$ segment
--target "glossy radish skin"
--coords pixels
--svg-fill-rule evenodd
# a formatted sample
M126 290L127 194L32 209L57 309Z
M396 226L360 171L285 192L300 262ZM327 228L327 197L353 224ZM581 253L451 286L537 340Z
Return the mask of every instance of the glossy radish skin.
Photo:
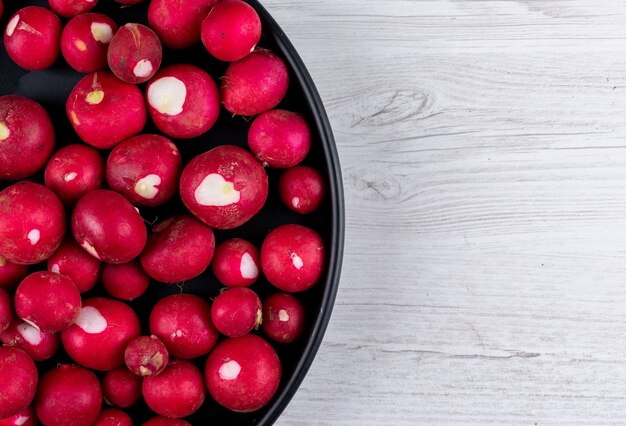
M96 190L87 194L77 203L72 216L72 231L75 239L91 256L108 263L127 263L139 255L145 246L147 238L147 231L142 218L129 201L119 194L109 190Z
M147 87L146 98L149 113L153 121L160 131L169 136L180 139L194 138L207 132L216 122L220 111L220 101L218 88L211 76L203 70L193 65L174 64L160 70L150 82Z
M142 92L137 86L123 82L109 72L97 72L86 76L78 82L70 94L66 104L66 113L76 132L81 139L88 144L101 149L110 149L122 141L140 132L146 123L147 119L147 113Z
M171 362L161 374L144 378L142 389L144 399L148 406L156 413L163 416L174 418L186 417L198 410L204 401L206 392L202 372L189 361L177 360Z
M75 70L82 73L90 73L107 68L107 55L108 47L113 35L118 29L117 24L109 17L105 15L97 13L85 13L74 17L67 23L63 30L61 37L61 52L68 65Z
M55 62L60 52L60 42L62 27L60 19L50 10L42 7L34 6L29 6L17 11L10 19L7 24L4 35L4 46L9 57L20 67L32 71L47 69Z
M11 291L15 289L19 283L24 278L28 275L28 265L20 265L12 263L1 257L0 258L0 289L3 289L7 291Z
M153 77L161 65L162 55L162 47L159 39L155 32L144 25L135 23L128 23L118 29L111 41L107 54L107 58L108 64L112 72L120 79L128 83L135 84L139 84L147 81Z
M191 424L181 419L176 419L159 416L158 417L154 417L149 420L142 425L144 426L191 426Z
M162 136L153 134L144 134L132 137L117 145L110 154L107 163L106 173L109 186L115 191L123 195L134 204L145 206L157 206L163 204L174 196L177 190L180 174L182 170L182 159L176 146L168 139Z
M253 51L261 37L262 27L260 19L253 7L243 1L237 0L224 0L217 3L202 22L201 33L202 42L209 53L219 60L231 62L241 59Z
M97 4L98 0L48 0L49 5L52 10L61 17L68 18L74 17L78 15L85 14L94 8Z
M194 278L204 272L211 262L215 245L213 230L189 215L181 214L166 220L153 227L146 248L141 255L140 260L145 271L155 280L167 283L173 283L180 282Z
M27 407L34 398L38 382L38 374L35 364L28 354L20 349L11 347L0 347L0 389L2 389L2 398L0 398L0 418L4 418L11 417Z
M320 172L313 168L308 166L296 166L285 171L281 176L279 182L279 191L280 197L284 204L291 210L300 214L309 214L317 210L321 204L325 196L325 186L324 179Z
M273 397L278 387L281 376L281 363L274 349L262 338L252 334L239 337L226 339L216 346L207 359L205 369L205 377L209 394L221 405L232 411L241 412L250 412L258 410L267 404Z
M142 377L156 376L164 370L168 363L169 359L169 354L166 347L160 339L156 336L141 336L134 339L127 345L125 352L125 363L129 370L135 374Z
M106 292L113 297L124 300L130 301L135 299L143 294L149 288L150 278L145 272L137 259L127 263L112 265L114 264L104 264L102 272L102 283Z
M212 262L212 270L217 279L224 285L228 287L247 287L253 284L259 278L260 264L260 259L258 250L253 244L246 240L236 238L221 242L216 249Z
M35 101L25 97L13 95L0 96L0 180L17 180L33 175L44 167L54 148L55 142L55 135L53 125L47 112L40 104Z
M35 361L43 361L48 359L55 355L58 349L60 342L59 334L51 332L43 332L29 324L18 319L14 319L6 330L0 334L0 340L4 346L13 346L23 350Z
M133 422L131 418L128 414L121 410L113 408L109 408L102 411L96 420L93 426L133 426Z
M228 145L221 145L192 159L183 170L180 182L180 195L186 207L197 217L209 226L219 229L230 229L240 226L252 218L263 206L266 200L268 192L268 180L264 169L249 152L236 146Z
M70 278L80 293L83 293L93 288L96 284L100 274L101 262L82 249L72 238L66 238L57 251L47 260L47 267L49 272L61 274Z
M148 20L150 27L154 30L165 45L171 48L177 49L189 47L200 41L200 34L201 22L218 0L187 0L183 2L176 0L151 0L148 12Z
M280 343L290 343L298 339L302 334L306 325L306 314L304 306L295 296L284 293L277 293L267 297L263 303L263 319L262 326L263 330L268 337L273 340Z
M63 364L43 374L39 386L36 401L36 411L40 421L45 425L73 426L92 425L101 411L102 395L101 386L95 374L87 369L68 364Z
M263 243L261 251L261 261L263 273L272 284L279 289L288 292L301 292L309 289L319 281L323 272L325 253L323 239L312 229L301 225L287 224L278 227L269 233Z
M124 351L129 342L141 333L139 320L135 312L126 304L117 300L99 297L95 297L85 301L75 324L61 333L61 339L64 347L69 356L80 365L94 370L105 371L112 370L124 365Z
M105 400L108 404L123 408L128 408L136 404L141 399L141 389L142 379L131 372L124 366L123 367L106 372L102 380L103 395Z
M217 330L226 336L231 337L240 337L259 327L262 321L262 305L260 299L254 291L244 287L239 287L226 290L216 297L211 308L211 315L213 323Z
M0 333L8 329L13 319L13 306L11 296L4 290L0 288Z
M0 426L37 426L37 421L35 411L33 406L29 404L29 406L20 411L16 414L8 418L0 419Z

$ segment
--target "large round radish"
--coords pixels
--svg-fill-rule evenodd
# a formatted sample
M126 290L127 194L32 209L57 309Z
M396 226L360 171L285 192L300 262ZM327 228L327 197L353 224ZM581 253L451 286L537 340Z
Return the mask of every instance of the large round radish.
M76 132L83 141L97 148L104 149L110 149L123 140L140 132L143 128L147 120L147 114L142 92L137 86L123 82L108 72L97 72L86 76L78 82L70 94L66 104L66 113Z
M147 231L142 218L129 201L119 194L109 190L96 190L87 194L77 203L72 216L72 230L75 239L86 251L96 258L108 263L124 263L130 261L139 255L145 246L147 239Z
M116 32L111 40L107 54L107 58L108 64L112 72L120 79L128 83L137 84L145 82L154 76L161 64L162 56L162 47L159 39L155 32L144 25L135 23L127 23Z
M43 332L34 327L29 324L18 319L14 319L11 323L8 329L0 334L0 341L6 346L13 346L23 350L35 361L43 361L48 359L55 355L58 349L60 341L58 333L47 332Z
M38 425L34 407L30 404L29 406L20 411L16 414L10 417L6 418L0 420L0 426L36 426Z
M103 395L106 403L123 408L127 408L136 404L141 397L141 391L142 379L131 372L125 366L123 367L106 372L102 380Z
M206 362L205 377L208 390L211 396L221 405L233 411L240 412L250 412L258 410L267 404L275 394L281 378L281 366L280 361L274 349L262 338L252 334L249 334L241 337L229 338L218 344L210 354Z
M220 112L220 100L217 86L209 74L203 70L192 65L176 64L164 68L158 72L148 85L146 95L149 113L156 126L165 134L175 138L184 139L200 136L207 131L215 124Z
M34 264L44 261L54 253L61 243L66 232L65 214L63 206L54 193L44 186L28 181L21 181L3 190L0 194L0 257L17 264Z
M155 376L162 372L166 367L169 361L169 354L166 347L160 339L156 336L141 336L134 339L128 344L125 350L125 363L130 371L139 376L144 377Z
M96 284L98 280L100 272L101 262L82 249L73 239L67 238L61 245L57 251L48 259L47 263L48 271L64 275L72 279L74 284L81 294L93 288Z
M18 283L24 278L28 275L28 265L21 265L12 263L1 257L0 258L0 288L5 290L10 291L17 287Z
M109 17L105 15L97 13L85 13L74 17L67 23L63 30L61 37L61 52L68 65L78 72L89 73L107 68L107 53L109 44L114 34L118 28L117 24Z
M171 362L160 375L144 378L142 389L144 399L147 405L156 413L163 416L174 418L186 417L198 410L204 401L206 392L202 374L198 368L188 361L178 360Z
M258 328L262 321L262 305L260 299L254 291L244 287L238 287L225 290L216 297L211 308L211 315L214 326L224 335L230 337L240 337Z
M130 301L135 299L140 296L149 288L150 278L142 268L138 260L134 260L130 262L121 264L104 264L102 272L102 283L106 292L113 297Z
M4 290L0 288L0 333L6 330L10 325L13 319L13 306L11 296Z
M296 166L285 171L281 176L279 183L279 193L282 201L289 209L297 213L304 214L308 214L313 212L318 209L325 195L325 186L323 177L320 172L313 168L306 166Z
M157 34L163 43L168 47L177 49L189 47L200 41L200 32L201 22L211 9L217 0L186 0L182 2L178 0L151 0L148 12L148 21L151 27Z
M15 180L27 177L41 170L52 153L55 143L55 135L52 123L45 109L35 101L25 97L12 95L0 96L0 180Z
M97 5L98 0L48 0L51 9L56 13L61 16L65 18L69 18L74 17L78 15L84 14L85 15Z
M193 426L184 420L180 419L169 418L160 416L154 417L141 425L143 426Z
M230 145L222 145L196 157L189 162L182 172L180 183L180 195L185 205L192 213L209 226L219 229L230 229L242 225L253 217L263 206L266 200L268 192L268 179L263 167L254 159L250 153L241 148Z
M176 146L168 139L162 136L153 134L144 134L132 137L124 141L115 147L109 156L106 170L107 180L111 189L122 194L134 204L148 206L157 206L164 203L174 196L178 187L179 178L182 168L182 159Z
M109 408L102 411L92 426L133 426L133 422L131 417L126 413L121 410L113 408Z
M306 325L306 314L304 306L295 296L284 293L277 293L267 297L263 303L263 319L262 326L263 330L269 338L280 343L289 343L294 341L299 338L302 334Z
M254 245L248 241L239 238L235 238L221 242L216 249L212 262L212 270L217 279L224 285L230 287L246 287L251 285L259 278L260 260L258 251Z
M27 407L34 398L37 387L38 380L37 369L32 359L25 352L20 349L11 347L0 347L0 388L2 392L0 400L0 418L4 418L11 417Z

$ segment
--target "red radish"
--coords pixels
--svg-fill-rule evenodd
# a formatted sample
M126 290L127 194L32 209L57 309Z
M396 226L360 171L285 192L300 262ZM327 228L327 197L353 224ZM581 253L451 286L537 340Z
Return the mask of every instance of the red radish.
M66 113L79 137L85 142L97 148L104 149L110 149L123 140L140 132L143 128L147 120L147 114L142 92L137 86L123 82L108 72L97 72L86 76L78 82L70 94L66 104Z
M173 283L185 281L200 275L210 264L215 246L215 242L212 230L201 222L189 215L181 214L166 220L156 225L153 229L145 249L141 255L140 260L144 270L153 278L164 283Z
M254 245L248 241L238 238L223 241L216 249L212 262L213 272L217 279L224 285L230 287L246 287L252 285L257 279L259 275L260 265L260 260L258 251Z
M197 296L189 294L174 294L161 299L154 307L149 317L150 333L160 338L166 346L171 357L186 359L196 358L209 352L217 341L218 333L211 321L211 309L209 303Z
M13 416L27 407L33 400L37 387L38 380L37 369L34 362L27 353L18 348L8 347L0 347L0 389L2 389L2 396L0 399L0 417L2 419Z
M99 0L48 0L49 5L52 10L60 16L66 18L70 18L81 14L85 14L94 8Z
M18 283L24 278L28 275L28 265L20 265L9 262L0 256L0 288L5 290L10 291L17 287Z
M259 161L272 167L279 168L293 167L302 161L308 154L311 144L311 137L309 127L302 115L284 110L276 109L265 112L255 119L250 127L248 135L248 143L251 150Z
M107 55L108 64L112 72L120 79L128 83L135 84L146 82L154 76L161 64L162 56L162 47L159 39L155 32L144 25L135 23L127 23L116 32L111 40Z
M166 347L157 336L141 336L134 339L128 344L125 350L125 361L126 365L130 371L139 376L146 377L157 375L163 371L167 365L169 360L169 354Z
M13 309L11 297L6 291L0 288L0 334L7 329L10 325L13 319Z
M50 159L45 169L45 185L57 195L65 205L72 206L84 195L89 192L103 187L105 169L103 157L96 149L82 144L72 144L59 149Z
M69 356L80 365L95 370L105 371L114 369L123 365L124 361L124 351L127 345L131 340L140 335L141 330L139 320L135 312L125 303L112 299L97 297L85 301L75 324L61 333L61 339L64 347Z
M257 49L244 58L230 64L222 80L220 89L223 106L233 114L247 116L257 115L276 107L286 95L289 84L288 70L282 59L267 49Z
M8 329L0 334L0 340L6 346L13 346L23 350L35 361L43 361L48 359L55 355L58 349L60 340L58 333L47 332L43 332L25 322L15 318L11 323Z
M324 179L320 172L311 167L305 166L296 166L285 171L281 176L279 183L279 193L282 201L289 209L297 213L304 214L308 214L313 212L318 209L325 195L325 190Z
M215 123L219 115L220 109L219 89L209 74L194 65L177 64L162 68L148 84L146 97L149 113L154 123L163 133L174 138L185 139L196 137L201 135L210 129Z
M19 66L30 71L41 70L48 68L56 61L60 51L60 41L62 26L60 19L50 10L42 7L30 6L19 10L11 18L6 27L4 35L4 46L9 57Z
M55 143L55 135L53 126L49 116L45 109L35 101L25 97L12 95L0 96L0 180L16 180L30 176L42 169L53 151Z
M216 4L202 23L201 30L202 41L208 52L221 61L235 61L243 58L253 51L260 39L262 30L260 18L252 6L241 0L223 0Z
M3 15L4 9L4 5L2 1L2 0L0 0L0 19Z
M180 419L176 419L159 416L158 417L154 417L143 424L143 426L193 426L184 420Z
M150 282L150 278L145 272L137 260L134 260L130 262L116 265L110 264L104 264L102 274L102 283L105 291L115 298L131 301L142 295L148 288Z
M280 343L290 343L299 338L302 334L306 325L306 314L304 306L295 296L284 293L277 293L268 297L263 303L263 319L262 326L263 330L269 338Z
M20 411L16 414L10 417L4 419L0 419L0 426L37 426L37 421L34 407L30 404L29 406Z
M154 30L165 45L171 48L177 49L189 47L200 41L200 31L201 23L204 18L209 12L217 0L187 0L183 2L176 0L151 0L148 12L148 20L150 27Z
M216 297L211 308L211 315L213 323L217 330L226 336L231 337L240 337L259 327L262 320L262 305L260 299L254 291L244 287L236 287L224 291Z
M84 368L68 364L62 364L44 374L40 382L35 403L37 415L42 423L47 426L76 425L92 425L101 411L102 391L98 379L94 373Z
M146 206L157 206L164 203L174 196L177 190L179 177L182 169L182 159L176 146L168 139L162 136L153 134L144 134L132 137L124 141L115 147L109 156L106 170L107 180L111 189L118 192L135 204Z
M269 233L263 243L261 251L261 262L263 272L268 280L279 289L288 292L301 292L310 288L318 282L323 272L325 253L323 240L314 230L304 226L293 224L286 224L278 227Z
M87 194L77 203L72 216L72 230L75 239L86 251L96 258L108 263L127 263L139 255L145 246L147 239L147 231L142 218L132 204L121 195L109 190L96 190Z
M105 372L102 382L103 393L105 401L109 404L123 408L127 408L136 404L141 397L141 389L142 379L129 371L125 366L117 369Z
M117 24L109 17L105 15L97 13L85 13L74 17L67 23L63 30L61 37L61 52L64 58L70 67L79 72L89 73L107 68L107 53L109 44L114 34L118 28Z
M174 418L186 417L199 409L205 398L205 387L202 372L189 361L177 360L171 362L161 374L144 378L142 389L144 399L149 408L159 415Z
M264 168L245 150L233 145L221 145L192 159L183 170L180 181L180 195L186 207L197 217L211 227L219 229L230 229L242 225L253 217L263 206L266 200L268 192L268 180Z
M216 346L207 359L205 370L205 377L209 394L221 405L232 411L241 412L250 412L258 410L267 404L273 397L278 387L281 376L281 366L280 361L274 349L262 338L252 334L248 334L242 337L228 338Z
M72 279L74 284L81 294L93 288L97 282L99 277L101 262L89 254L84 250L71 238L67 238L61 245L57 251L48 259L47 263L48 271L64 275Z
M121 410L113 408L109 408L102 411L96 420L93 426L133 426L133 422L131 418L128 414Z

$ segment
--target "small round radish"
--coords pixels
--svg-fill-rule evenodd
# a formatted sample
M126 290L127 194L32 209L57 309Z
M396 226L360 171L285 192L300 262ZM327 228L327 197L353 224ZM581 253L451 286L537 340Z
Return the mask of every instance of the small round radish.
M107 403L118 407L125 408L131 407L137 403L141 397L141 389L142 379L129 371L125 366L117 369L106 372L102 380L102 384L104 399Z
M61 52L64 58L70 67L79 72L89 73L107 68L107 53L109 44L114 34L118 28L117 24L109 17L105 15L97 13L85 13L74 17L67 23L63 30L61 37Z
M37 420L34 407L30 404L29 406L20 411L16 414L10 417L6 418L0 420L0 426L37 426Z
M75 239L87 252L96 258L108 263L127 263L139 255L145 246L147 239L147 231L143 220L131 203L118 193L108 190L96 190L87 194L77 203L72 216L72 230Z
M277 293L268 297L263 303L263 319L262 326L263 330L269 338L280 343L291 343L300 337L304 330L306 323L306 314L304 306L295 296L284 293Z
M20 349L11 347L0 347L0 388L2 392L0 400L0 418L5 418L13 416L27 407L32 401L35 395L37 388L38 379L37 370L35 364L28 354Z
M150 27L154 30L165 45L171 48L177 49L189 47L200 41L200 34L201 22L211 9L217 0L186 0L182 2L178 0L151 0L148 12L148 20Z
M288 292L301 292L310 288L318 282L323 272L325 252L322 238L313 230L304 226L293 224L286 224L278 227L269 233L263 243L261 251L261 262L263 272L268 280L279 289Z
M164 203L174 196L177 190L179 178L182 168L182 159L176 146L168 139L162 136L153 134L143 134L129 138L115 147L108 158L106 172L108 184L113 190L122 194L134 204L146 206L157 206Z
M24 350L35 361L43 361L48 359L55 355L58 349L60 341L59 334L50 332L43 332L34 327L29 324L18 319L14 319L11 323L8 329L0 334L0 340L6 346L13 346Z
M281 366L280 361L274 349L262 338L252 334L248 334L242 337L228 338L216 346L207 359L205 370L205 377L208 390L211 396L221 405L232 411L241 412L250 412L258 410L267 404L273 397L278 387L281 376Z
M212 259L215 243L213 231L201 222L188 215L181 214L166 220L155 226L152 230L146 248L141 255L140 260L145 272L156 280L167 283L181 282L196 277L206 270Z
M239 238L235 238L223 242L217 246L212 262L213 273L222 284L228 287L246 287L252 285L257 279L259 275L260 265L260 260L258 251L254 245L248 241Z
M311 144L311 137L309 127L302 115L284 110L276 109L265 112L255 119L250 127L248 134L248 144L255 157L261 162L275 168L286 168L295 166L307 157Z
M150 282L150 278L145 272L137 259L127 263L112 265L114 264L104 264L102 272L102 283L105 291L115 298L131 301L142 295L148 288Z
M141 426L193 426L184 420L180 419L176 419L159 416L158 417L154 417L147 421Z
M233 145L221 145L192 159L183 170L180 181L180 195L186 207L197 217L211 227L219 229L230 229L242 225L253 217L263 206L266 200L268 192L268 179L264 169L246 150Z
M36 401L36 411L40 421L46 426L77 425L92 425L101 411L102 393L101 386L95 374L88 370L74 365L62 364L46 373L41 379L38 390Z
M86 76L78 82L70 94L66 104L66 113L79 137L88 144L101 149L110 149L123 140L140 132L146 123L147 119L147 113L142 92L137 86L123 82L108 72L97 72Z
M96 6L98 0L48 0L49 5L52 10L61 17L68 18L74 17L78 15L85 14L85 15Z
M277 55L266 49L257 49L244 58L230 64L222 80L220 89L222 102L225 108L233 114L247 116L257 115L273 108L279 104L286 94L289 84L289 78L286 65Z
M161 374L144 378L142 389L144 399L149 408L159 415L174 418L186 417L199 409L205 398L205 387L202 372L189 361L177 360L171 362Z
M47 112L40 104L26 97L12 95L0 96L0 180L16 180L30 176L42 169L53 151L55 143L55 135L53 125Z
M149 113L157 128L167 135L175 138L184 139L200 136L211 128L215 123L219 115L220 109L219 90L210 75L203 70L192 65L178 64L162 68L148 84L146 97Z
M260 18L252 6L241 0L224 0L217 3L203 21L201 28L201 36L203 44L210 54L222 61L235 61L243 58L253 51L260 39L262 30Z
M25 69L33 71L49 68L55 61L59 55L62 26L60 19L50 10L42 7L30 6L19 10L9 20L4 33L4 46L8 55L16 64Z
M313 212L318 209L325 195L325 190L324 179L320 172L311 167L305 166L296 166L285 171L281 176L279 183L279 193L282 201L289 209L297 213L304 214L308 214Z
M8 329L13 319L13 309L11 297L6 291L0 288L0 333Z
M99 152L94 148L81 144L73 144L59 149L50 159L45 169L45 185L57 195L65 205L72 206L84 195L89 192L103 187L105 169L104 160Z
M140 325L138 317L130 307L122 302L112 299L97 297L85 301L75 324L61 333L61 339L64 347L69 356L80 365L95 370L105 371L114 369L124 364L124 351L127 345L131 340L140 335Z
M160 338L166 346L171 357L186 359L196 358L209 352L217 341L218 333L211 321L211 308L208 302L197 296L188 294L174 294L161 299L154 307L149 317L150 333Z
M81 294L93 288L97 282L99 277L101 262L89 254L84 250L71 238L67 238L61 245L57 251L48 259L47 263L48 271L64 275L72 279L74 284Z
M211 308L211 315L213 323L217 330L226 336L231 337L240 337L259 327L262 320L262 305L260 299L254 291L244 287L236 287L224 291L216 297Z
M28 265L20 265L9 262L5 258L0 257L0 288L5 290L10 291L16 288L19 283L24 278L28 275Z
M125 350L125 361L126 365L130 371L139 376L146 377L157 375L163 371L167 365L169 360L169 354L166 347L157 336L141 336L134 339L128 344Z
M128 414L121 410L113 408L109 408L102 411L96 420L93 426L133 426L133 422L131 418Z
M146 82L154 76L161 64L162 56L162 47L159 39L155 32L144 25L135 23L128 23L118 29L111 40L107 55L108 64L112 72L120 79L128 83L135 84Z

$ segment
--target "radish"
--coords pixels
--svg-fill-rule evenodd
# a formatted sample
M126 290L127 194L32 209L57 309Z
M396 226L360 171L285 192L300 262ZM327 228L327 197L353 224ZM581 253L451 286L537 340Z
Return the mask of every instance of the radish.
M220 101L218 88L211 76L203 70L193 65L175 64L160 70L150 82L147 88L146 98L150 115L157 128L167 135L175 138L182 139L194 138L205 133L215 124L220 112Z
M240 337L259 327L262 320L262 305L260 299L254 291L244 287L236 287L224 291L216 297L211 308L211 317L214 325L217 330L226 336L231 337Z
M125 363L129 370L135 374L143 377L156 376L164 370L169 360L169 354L166 347L157 336L141 336L134 339L128 344L125 350Z
M143 134L129 138L115 147L109 156L106 169L107 180L110 187L124 196L134 204L146 206L159 206L175 196L182 167L182 159L176 146L168 139L162 136L153 134Z
M171 48L177 49L189 47L200 41L200 34L201 22L218 0L186 0L182 2L178 0L151 0L148 12L148 20L150 27L154 30L165 45Z
M242 225L253 217L263 206L266 200L268 192L268 179L263 167L245 150L236 146L228 145L221 145L192 159L183 170L180 181L180 195L186 207L197 217L211 227L219 229L230 229Z
M94 370L105 371L114 369L124 364L124 351L127 345L131 340L140 335L141 330L139 320L135 312L126 304L117 300L99 297L95 297L85 301L75 324L61 333L61 339L64 347L69 356L80 365Z
M197 296L189 294L174 294L161 299L154 307L150 315L149 322L150 333L160 338L167 348L170 356L183 359L192 359L206 354L212 349L218 339L218 333L211 321L211 309L209 303Z
M9 295L6 291L0 288L0 334L6 330L10 325L13 319L13 309L11 297Z
M216 346L207 359L205 369L205 377L209 394L221 405L232 411L241 412L250 412L258 410L267 404L273 397L278 387L281 376L281 366L280 361L274 349L262 338L251 333L242 337L228 338Z
M126 263L113 265L114 264L104 264L102 274L102 283L104 288L107 293L116 298L129 301L133 300L142 295L148 288L150 282L150 278L145 272L137 260Z
M323 177L320 172L311 167L305 166L296 166L285 171L281 176L279 182L279 193L282 201L289 209L297 213L304 214L312 213L318 209L325 195L325 186Z
M101 262L89 254L84 250L71 238L67 238L52 256L48 259L47 263L48 271L64 275L70 278L80 293L83 293L93 288L97 283L100 273Z
M42 423L47 426L68 426L91 425L96 419L101 411L102 391L98 379L94 373L84 368L68 364L62 364L44 374L40 381L35 404L37 415Z
M201 274L210 264L215 246L215 242L212 230L197 219L185 214L181 214L166 220L153 227L146 248L141 255L140 260L145 271L155 280L167 283L175 283L191 279Z
M104 161L100 153L94 148L81 144L72 144L59 149L50 159L45 169L44 179L45 185L53 191L66 206L73 206L84 195L93 190L102 188L104 180Z
M102 411L96 420L93 426L133 426L134 423L129 415L121 410L113 408L109 408Z
M58 333L48 332L43 332L29 324L18 319L14 319L6 330L0 334L0 340L6 346L13 346L23 350L35 361L43 361L49 359L56 354L60 341Z
M248 134L248 142L250 149L259 161L272 167L279 168L293 167L302 161L308 154L311 144L311 137L308 125L302 115L284 110L276 109L265 112L255 119L250 127Z
M35 101L25 97L12 95L0 96L0 180L18 180L32 175L44 167L54 148L55 142L55 135L53 126L49 116L45 109Z
M123 408L127 408L136 404L141 397L141 389L142 379L129 371L125 366L117 369L105 372L102 382L103 394L105 402L112 405Z
M143 426L193 426L184 420L180 419L176 419L159 416L158 417L154 417L143 424Z
M37 369L34 362L27 353L18 348L10 347L0 347L0 388L2 392L0 400L0 417L2 419L13 416L27 407L32 401L36 393L38 380Z
M152 78L157 71L161 64L162 56L162 48L160 40L154 31L144 25L135 23L126 23L116 32L111 40L107 54L107 58L108 64L112 72L120 79L128 83L137 84L145 82Z
M50 10L42 7L30 6L19 10L9 20L4 33L4 46L9 57L20 67L32 71L47 69L56 61L60 51L60 42L62 27L60 19Z
M75 240L90 254L98 259L108 263L127 263L139 255L145 246L147 239L147 231L142 218L132 204L121 195L109 190L96 190L87 194L77 203L72 216L72 229Z
M201 36L203 44L210 54L222 61L232 62L243 58L253 51L260 39L262 30L260 18L252 6L241 0L223 0L216 4L202 23L201 30Z
M286 95L289 83L288 69L282 59L267 49L257 49L246 57L230 64L222 80L220 89L222 102L225 108L233 114L247 116L257 115L276 107Z
M0 426L37 426L37 421L34 407L30 404L29 406L20 411L16 414L8 418L0 419Z
M217 279L224 285L230 287L247 287L251 285L258 279L260 267L260 262L259 253L255 246L248 241L238 238L223 241L216 249L212 262L213 272Z
M68 18L74 17L78 15L84 14L85 15L96 6L98 0L48 0L49 5L52 10L61 17Z
M306 315L304 306L295 296L284 293L277 293L267 297L263 303L263 317L262 328L266 335L273 340L282 343L290 343L298 339L302 334L306 325Z
M9 262L0 256L0 289L3 289L9 291L13 290L19 283L24 278L28 275L28 265L20 265Z
M161 374L144 378L142 389L144 399L149 408L159 415L174 418L186 417L198 410L204 401L206 392L202 374L198 368L188 361L177 360L171 362Z
M114 34L118 28L117 24L109 17L105 15L97 13L85 13L74 17L65 25L61 37L61 52L64 58L70 67L79 72L85 73L89 73L107 68L107 53L109 44Z
M79 137L88 144L101 149L110 149L123 140L140 132L146 123L147 119L147 114L142 92L138 87L121 81L109 72L97 72L86 76L78 82L70 94L66 104L66 113Z
M279 289L288 292L301 292L309 289L319 281L323 272L325 252L322 238L313 230L304 226L293 224L286 224L278 227L269 233L263 243L261 250L261 261L263 273L270 282Z

